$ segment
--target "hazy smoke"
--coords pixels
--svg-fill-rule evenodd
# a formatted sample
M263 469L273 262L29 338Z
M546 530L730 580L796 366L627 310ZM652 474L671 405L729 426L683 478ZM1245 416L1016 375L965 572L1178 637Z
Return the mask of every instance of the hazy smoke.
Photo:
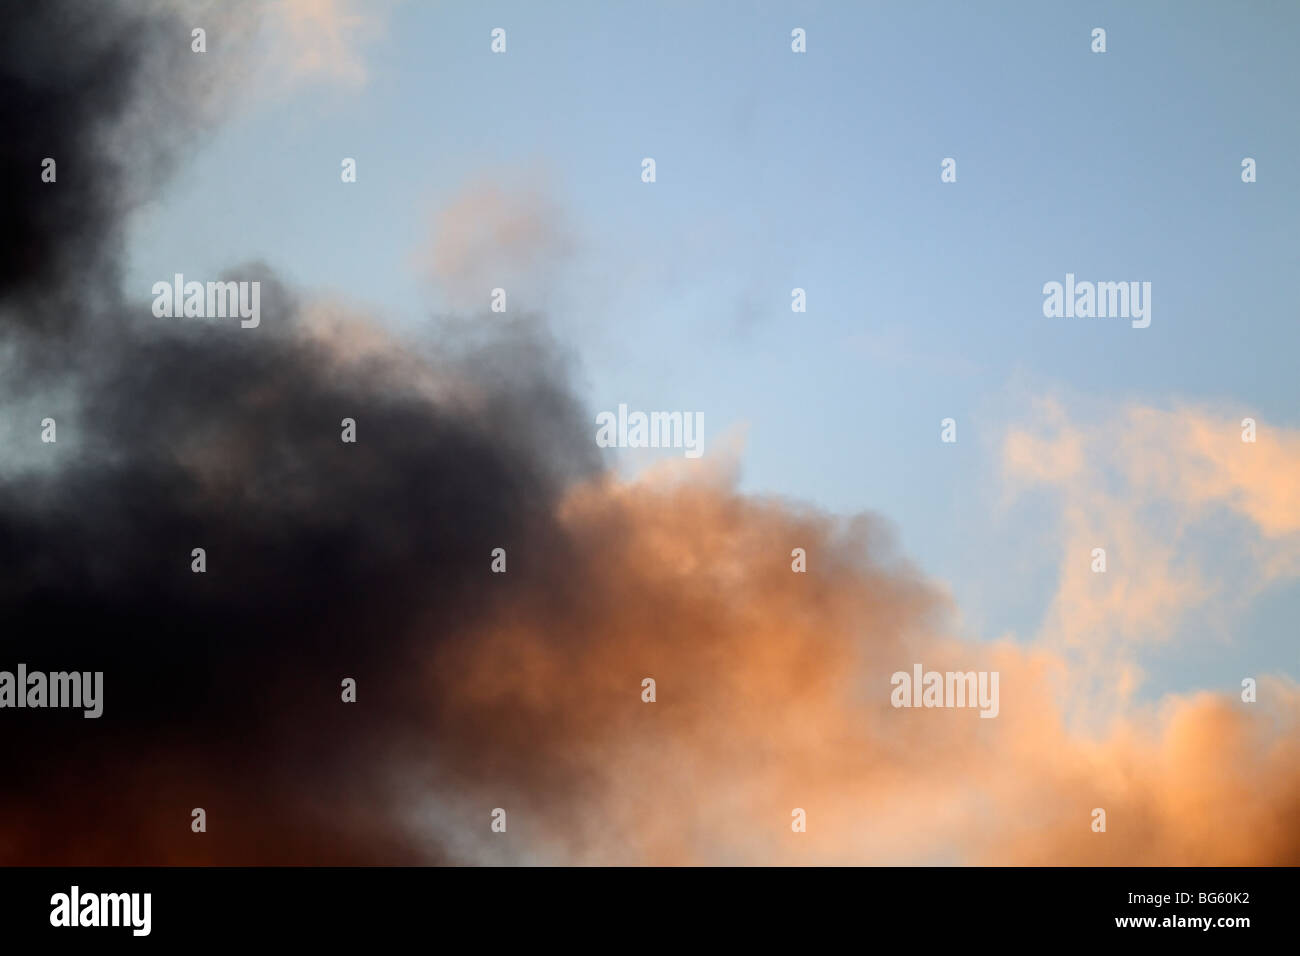
M528 321L497 329L443 322L426 343L405 343L327 301L300 300L264 267L243 267L233 278L262 281L262 325L153 318L147 298L123 295L118 278L122 221L139 186L173 163L194 132L183 103L204 101L212 84L187 48L189 23L159 15L144 21L113 4L15 4L0 35L6 230L0 263L7 463L0 469L0 668L105 671L103 718L58 711L1 711L0 863L649 862L1094 862L1215 863L1296 862L1300 708L1294 686L1263 682L1257 711L1206 694L1117 721L1104 740L1075 738L1061 718L1062 659L1047 651L946 640L947 602L895 556L881 527L740 497L724 482L616 482L598 471L590 419L571 396L563 355ZM900 711L888 707L889 674L918 660L933 669L1000 670L1003 708L995 721L960 710ZM1093 806L1109 809L1108 834L1088 831ZM809 573L791 574L791 548L808 549ZM508 810L508 834L488 832L493 807ZM58 419L58 443L41 443L39 420ZM43 157L58 160L57 184L39 182ZM489 572L494 547L508 549L508 573ZM192 807L206 808L208 833L190 833ZM342 678L358 680L358 703L340 702ZM792 808L808 810L808 833L790 832ZM357 420L357 444L340 442L342 418ZM194 547L207 549L207 573L190 573ZM658 681L658 701L641 702L641 678Z
M165 19L142 22L110 5L22 4L3 32L5 139L0 167L13 189L0 286L5 334L6 404L30 417L12 424L0 500L0 592L6 668L105 671L105 715L96 722L54 711L4 711L8 772L0 801L0 860L58 862L407 860L417 851L393 825L393 767L440 728L429 721L433 689L418 666L429 648L481 620L491 600L489 552L506 545L519 572L562 551L553 516L560 490L595 458L550 348L526 324L503 330L499 344L458 336L455 347L398 348L358 322L311 320L269 272L245 267L238 276L263 282L263 325L254 333L230 323L154 319L148 298L123 297L116 279L122 217L134 169L166 167L177 143L166 113L154 116L166 134L123 153L115 124L132 123L141 76L182 89L192 84L187 23ZM202 806L212 823L203 838L189 833L190 808ZM359 683L359 704L345 707L338 696L344 676ZM58 422L57 444L39 441L43 414ZM59 163L56 184L38 179L45 155ZM190 573L194 547L207 549L208 573ZM342 418L357 420L358 443L340 442Z

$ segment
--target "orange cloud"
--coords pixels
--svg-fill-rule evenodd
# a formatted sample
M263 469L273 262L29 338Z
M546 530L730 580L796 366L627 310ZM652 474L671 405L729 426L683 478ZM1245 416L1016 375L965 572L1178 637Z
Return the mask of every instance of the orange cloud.
M1207 693L1114 712L1099 736L1072 729L1068 712L1077 663L1057 648L961 641L945 636L950 609L943 597L893 554L887 531L872 519L841 520L743 497L716 485L651 481L620 483L606 478L574 489L563 512L573 551L559 556L551 590L512 603L487 632L455 643L434 659L440 724L459 731L437 747L437 762L456 784L438 795L437 835L473 862L723 864L784 863L1294 863L1300 853L1300 829L1287 811L1300 797L1296 731L1300 729L1300 695L1294 685L1269 681L1257 705ZM889 702L889 675L916 662L935 670L998 670L1002 710L994 720L963 709L894 709ZM518 840L494 841L478 819L493 805L515 812ZM789 555L794 546L808 550L808 573L792 573ZM793 809L807 812L807 833L791 832ZM1107 810L1107 832L1090 829L1095 807ZM655 703L640 700L645 677L658 682Z
M539 188L524 185L508 190L484 178L463 188L433 216L430 240L417 254L416 266L431 277L454 308L487 309L493 288L504 288L511 297L528 290L534 308L543 290L553 281L553 271L574 249L562 212Z
M367 68L358 48L361 44L379 31L383 16L370 6L364 6L344 0L285 0L280 9L279 29L282 37L282 50L288 57L288 72L292 79L326 79L353 87L363 86L368 80Z
M1097 425L1072 423L1056 401L1041 401L1030 425L1010 429L1003 445L1003 470L1013 493L1032 488L1046 489L1060 501L1060 582L1038 638L1078 656L1077 679L1094 684L1090 696L1106 688L1121 701L1141 684L1140 648L1173 639L1194 613L1199 622L1226 633L1249 601L1272 582L1295 576L1300 564L1300 432L1261 424L1255 442L1243 442L1242 418L1195 408L1164 410L1138 406L1122 408ZM1094 570L1096 547L1105 550L1106 573ZM1096 709L1104 712L1119 703L1101 698Z

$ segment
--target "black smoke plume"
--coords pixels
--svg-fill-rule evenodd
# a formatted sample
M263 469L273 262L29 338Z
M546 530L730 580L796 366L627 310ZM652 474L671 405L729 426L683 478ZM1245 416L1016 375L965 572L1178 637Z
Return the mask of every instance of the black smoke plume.
M156 319L144 290L121 289L123 218L202 137L200 116L213 81L189 49L189 22L154 7L45 1L6 5L0 41L0 173L4 194L0 281L6 446L0 473L0 669L104 671L104 716L85 720L79 711L0 710L0 863L394 863L443 859L437 846L413 843L401 818L410 760L418 767L424 740L458 731L437 725L428 649L472 630L491 603L490 551L507 546L514 582L565 548L551 516L562 487L594 464L556 353L527 322L483 342L467 337L358 352L314 334L295 295L262 266L235 267L227 278L262 282L262 325L244 330L234 320ZM207 812L208 834L190 833L191 808ZM344 677L358 681L358 703L340 702ZM57 442L41 442L41 418L57 421ZM191 572L191 550L206 549L207 573ZM339 440L344 417L357 422L356 444ZM57 182L40 180L45 156L57 161Z

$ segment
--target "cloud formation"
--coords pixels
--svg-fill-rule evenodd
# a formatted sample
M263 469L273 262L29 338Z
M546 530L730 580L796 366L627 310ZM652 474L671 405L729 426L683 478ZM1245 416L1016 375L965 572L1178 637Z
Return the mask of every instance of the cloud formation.
M508 187L482 177L466 185L433 214L430 239L417 256L417 266L430 278L454 309L486 310L493 289L500 288L515 296L526 289L532 293L523 300L536 301L542 297L555 269L571 255L574 245L566 227L563 212L538 185L518 184Z
M113 7L72 38L57 29L84 6L54 2L18 8L0 38L7 129L0 168L16 185L0 277L3 402L27 416L6 435L9 463L0 476L0 619L7 664L105 672L103 718L34 710L0 712L10 768L0 788L0 863L20 863L1228 863L1296 863L1300 694L1290 682L1264 679L1251 706L1228 693L1175 696L1145 707L1103 693L1111 717L1100 732L1080 730L1069 717L1090 679L1118 673L1088 641L1124 648L1194 600L1179 536L1165 550L1143 529L1148 504L1188 536L1196 514L1221 506L1240 518L1276 574L1291 560L1287 468L1296 436L1261 437L1262 461L1243 466L1208 418L1135 409L1113 430L1093 433L1056 411L1007 439L1008 474L1060 490L1069 535L1066 564L1099 529L1153 566L1138 588L1109 581L1095 594L1067 571L1058 603L1061 631L1029 644L959 640L949 599L897 554L884 522L740 495L725 467L698 481L658 472L627 483L603 472L564 352L535 321L435 324L424 340L400 339L354 309L287 286L262 264L235 265L231 277L263 282L261 326L157 318L119 287L123 189L140 168L169 170L187 139L170 134L125 141L119 132L139 120L142 77L184 105L196 64L172 52L189 21L162 15L144 25ZM489 252L532 268L552 253L547 213L475 187L450 208L445 278L480 283ZM996 670L1002 675L1000 716L889 706L889 675L918 661L933 670ZM44 408L57 409L58 442L39 440ZM59 182L39 182L40 158L58 156ZM1090 832L1091 808L1108 809L1108 833ZM488 831L493 807L508 810L508 833ZM208 833L190 832L191 808L207 810ZM808 573L791 573L793 547L807 549ZM791 809L807 810L808 833L790 831ZM492 574L489 553L506 548L508 572ZM340 442L342 418L356 419L358 442ZM357 680L357 703L340 701L342 678ZM191 573L192 548L206 548L207 572ZM641 701L643 678L657 680L657 701Z
M272 14L276 19L272 26L279 34L279 47L291 81L311 81L322 80L353 88L364 86L369 78L368 69L360 48L382 32L391 6L388 0L375 4L361 4L346 0L287 0Z
M1010 428L1003 445L1003 466L1009 494L1043 490L1055 496L1060 515L1060 581L1039 639L1087 658L1080 670L1092 678L1101 676L1123 697L1135 690L1141 680L1136 658L1145 646L1172 642L1192 619L1223 631L1225 640L1251 601L1269 587L1300 574L1300 518L1295 504L1300 463L1300 433L1265 422L1256 423L1253 442L1243 441L1243 418L1196 406L1164 409L1135 405L1114 408L1096 423L1073 422L1057 400L1042 400L1027 423ZM1103 574L1093 572L1093 549L1105 548L1108 571Z
M1300 833L1286 808L1300 797L1296 736L1300 694L1288 681L1266 680L1259 704L1247 705L1228 695L1200 694L1114 712L1102 734L1075 729L1068 715L1074 660L1051 648L948 638L951 609L937 591L893 556L886 531L874 519L843 521L739 496L728 488L600 481L572 492L561 513L581 557L567 570L585 599L564 602L564 623L555 622L557 581L544 608L509 608L480 637L442 649L438 670L458 677L438 694L449 723L468 730L439 748L440 762L457 767L455 792L438 794L439 814L423 818L439 834L481 834L462 850L468 859L498 861L541 859L588 863L938 863L1127 864L1282 863L1297 859ZM998 670L1001 676L1002 713L988 721L967 710L896 710L888 705L889 675L918 661L935 670ZM475 824L485 805L519 807L521 842L499 840ZM811 558L806 576L790 572L789 547L805 546ZM644 704L635 692L646 675L657 680L658 701ZM1091 811L1100 806L1109 814L1106 834L1091 832ZM808 833L790 831L793 808L807 810Z

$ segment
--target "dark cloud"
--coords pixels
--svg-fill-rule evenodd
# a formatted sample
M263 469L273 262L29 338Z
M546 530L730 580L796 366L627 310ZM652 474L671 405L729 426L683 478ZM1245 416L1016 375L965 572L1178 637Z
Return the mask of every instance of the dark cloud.
M5 5L0 67L0 126L4 131L0 160L5 228L0 234L0 305L7 328L40 323L45 336L76 324L117 295L109 281L117 267L124 214L158 185L189 143L214 119L220 100L218 75L231 59L191 53L189 42L190 23L161 4L104 4L83 0L53 0L49 3ZM212 23L240 33L240 16L213 12ZM44 182L41 175L46 157L56 161L57 182Z
M236 268L229 278L262 282L262 326L243 330L235 320L155 319L148 299L123 298L117 280L122 223L138 168L165 169L183 143L166 110L156 115L158 136L119 153L122 129L138 129L143 77L155 84L192 69L187 26L164 16L147 19L105 4L11 4L2 34L4 135L0 166L9 193L0 276L10 408L60 398L58 443L42 444L38 420L18 424L0 490L0 669L104 671L104 716L88 721L77 712L9 710L0 713L8 772L0 793L0 862L409 862L417 853L392 824L398 756L432 733L429 674L416 666L432 642L451 640L485 613L491 548L506 545L517 569L553 550L555 499L569 479L593 466L555 350L527 321L482 340L369 345L361 357L316 333L293 294L261 266ZM190 807L209 812L210 834L189 833ZM39 182L40 159L58 160L57 184ZM360 684L355 707L339 701L344 676ZM342 418L357 420L358 443L340 441ZM207 573L189 570L195 547L207 550Z
M124 296L119 283L122 219L201 133L212 84L188 49L188 25L159 8L48 2L8 5L0 38L5 237L0 253L0 435L0 669L104 671L104 716L90 721L74 711L0 709L0 864L547 862L637 863L908 862L1294 863L1300 699L1291 683L1268 682L1257 706L1207 694L1166 701L1158 721L1139 711L1100 742L1070 732L1054 680L1068 664L1050 649L945 640L946 601L894 554L876 520L845 520L737 495L725 481L650 479L628 486L598 473L591 424L570 393L565 358L534 321L440 320L420 342L397 342L372 323L282 285L264 265L236 265L228 278L262 283L260 328L241 329L237 320L155 319L148 300ZM958 711L893 710L888 703L889 673L918 661L935 670L998 670L1004 695L997 721ZM1110 808L1110 837L1099 841L1086 825L1093 805ZM39 440L45 407L58 411L58 443ZM495 806L510 810L508 839L487 830ZM42 156L59 159L58 184L39 183ZM508 549L508 574L489 573L492 548ZM190 808L208 811L208 834L190 833ZM790 572L791 548L807 549L809 573ZM342 678L358 680L358 703L340 702ZM808 811L808 833L791 833L792 807ZM342 418L356 419L358 443L340 442ZM193 548L206 549L207 573L190 573ZM639 698L645 676L659 682L654 705Z

